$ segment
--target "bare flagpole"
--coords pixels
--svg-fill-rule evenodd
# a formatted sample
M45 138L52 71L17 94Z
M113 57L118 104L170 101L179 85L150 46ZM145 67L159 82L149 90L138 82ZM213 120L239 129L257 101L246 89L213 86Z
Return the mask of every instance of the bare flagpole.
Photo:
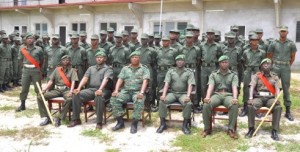
M159 34L162 34L162 16L163 4L163 0L161 0L160 14L160 19L159 30Z

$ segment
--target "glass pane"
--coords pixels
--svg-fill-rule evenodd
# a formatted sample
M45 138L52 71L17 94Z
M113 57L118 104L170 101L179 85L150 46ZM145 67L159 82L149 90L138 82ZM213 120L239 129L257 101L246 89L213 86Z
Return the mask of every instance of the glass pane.
M80 31L86 31L86 23L80 23Z
M14 31L19 30L19 26L14 26Z
M100 30L105 30L106 32L107 28L107 23L100 23Z
M47 25L48 24L44 23L42 25L42 33L41 34L47 33Z
M159 22L155 22L154 24L153 31L154 34L159 34L159 25L160 23ZM162 26L161 25L161 27L162 27Z
M186 34L184 33L187 26L187 22L178 22L177 24L177 28L180 32L181 36L183 34Z
M166 26L163 34L166 35L168 35L169 31L175 28L175 23L173 22L166 22Z
M40 31L41 29L40 28L40 24L38 23L36 24L35 25L35 31Z
M72 31L74 31L78 32L78 24L76 23L72 23Z
M22 31L20 32L24 33L27 33L27 26L22 26Z

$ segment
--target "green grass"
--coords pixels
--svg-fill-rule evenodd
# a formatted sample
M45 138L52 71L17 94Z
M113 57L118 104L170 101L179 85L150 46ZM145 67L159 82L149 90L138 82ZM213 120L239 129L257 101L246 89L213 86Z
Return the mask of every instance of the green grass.
M0 107L0 111L8 111L15 110L15 107L11 105L5 105Z
M247 142L242 139L239 139L235 140L229 137L224 130L221 130L217 128L214 128L212 135L210 135L205 138L201 137L202 129L194 128L192 126L192 135L184 135L184 134L177 136L177 137L173 143L174 146L182 147L182 151L192 152L207 151L234 151L238 150L241 151L247 151L250 147L247 143Z
M26 109L26 110L19 112L15 113L15 117L18 118L23 117L24 116L28 118L32 118L34 115L38 114L39 110L37 109Z
M115 149L106 149L105 152L119 152L121 150L117 148L113 148Z
M275 147L276 151L286 152L290 152L299 151L300 147L300 146L299 142L295 141L290 141L285 144L279 143L275 143Z
M18 130L14 129L1 129L0 132L0 136L12 137L16 136L16 135L18 132Z
M81 131L81 135L89 137L93 137L98 139L101 141L99 142L103 142L107 143L112 142L113 139L112 136L111 136L107 134L102 133L101 130L87 129L88 130L84 130L82 133Z
M40 140L48 137L50 133L51 132L49 132L43 128L35 127L27 127L29 128L24 128L20 130L14 129L1 129L0 132L0 136L13 137L11 138L22 140L20 139L28 138L35 141L40 141Z
M280 128L280 134L286 135L299 134L300 132L300 126L295 124L291 125L282 125L281 123ZM289 129L286 129L287 128Z

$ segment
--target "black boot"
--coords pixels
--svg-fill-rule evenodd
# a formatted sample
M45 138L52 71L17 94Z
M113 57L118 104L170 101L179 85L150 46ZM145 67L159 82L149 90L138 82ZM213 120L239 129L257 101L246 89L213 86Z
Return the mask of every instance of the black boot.
M271 133L271 138L276 141L279 141L279 138L276 130L274 128Z
M41 124L40 122L40 126L45 126L49 124L50 122L50 118L48 116Z
M162 133L165 129L167 129L166 121L165 118L161 117L160 118L160 125L156 132L158 133Z
M137 131L138 120L137 119L133 119L132 125L131 126L130 133L135 134Z
M6 85L6 86L10 91L13 87L10 86L8 82Z
M254 127L249 127L249 131L248 132L245 136L245 138L252 138L253 135L255 130Z
M61 124L61 119L59 118L58 117L55 121L55 127L59 127Z
M7 91L8 91L8 87L7 89L6 84L2 84L2 90Z
M188 126L189 120L190 119L184 119L182 127L182 130L184 134L190 134L191 132Z
M16 112L20 112L21 111L26 110L25 104L25 100L21 100L21 104L16 110Z
M291 114L290 110L290 106L287 106L286 109L285 117L290 121L294 121L294 119L292 115Z
M121 129L125 127L124 122L122 117L117 117L116 120L117 118L117 123L115 127L112 128L113 132L114 131Z
M6 91L2 89L2 83L0 86L0 93L4 93Z
M248 106L247 103L244 103L243 109L239 115L239 117L243 117L247 115L248 110Z
M202 113L202 107L199 105L195 105L193 109L195 111L193 112L197 114Z

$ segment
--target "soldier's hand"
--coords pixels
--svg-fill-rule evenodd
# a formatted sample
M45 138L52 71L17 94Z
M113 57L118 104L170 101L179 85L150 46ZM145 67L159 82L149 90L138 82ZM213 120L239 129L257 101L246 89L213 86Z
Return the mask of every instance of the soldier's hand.
M97 91L96 89L95 96L102 96L102 91L103 90L99 89Z
M118 91L114 91L112 94L113 98L114 97L118 96Z
M73 92L76 96L80 91L79 89L74 89Z
M249 99L247 103L249 104L247 105L253 105L253 99Z
M45 94L46 92L46 90L42 90L42 94Z
M69 97L73 96L72 95L72 92L71 91L66 95Z
M238 104L238 99L232 99L232 104Z
M160 99L161 101L165 101L166 100L166 96L161 96Z
M204 103L210 103L210 98L206 98L202 101L204 101Z
M140 93L137 94L137 99L142 99L144 96L144 94Z
M186 96L184 99L185 104L186 103L190 101L191 100L190 97Z

